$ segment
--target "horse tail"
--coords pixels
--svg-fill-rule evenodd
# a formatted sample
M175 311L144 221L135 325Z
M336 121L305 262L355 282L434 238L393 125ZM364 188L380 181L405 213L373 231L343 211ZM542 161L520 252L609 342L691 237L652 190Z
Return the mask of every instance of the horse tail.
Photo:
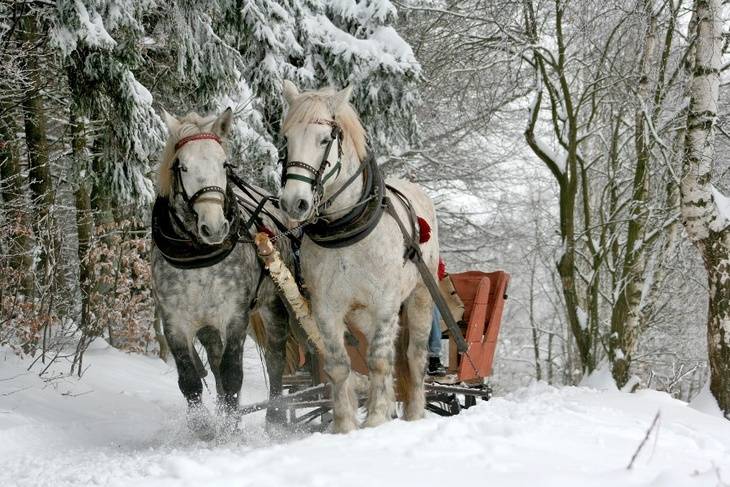
M396 341L395 360L395 385L396 399L405 403L409 403L411 399L410 395L412 391L412 376L407 353L409 342L409 334L407 312L404 307L400 312L399 321L399 334Z
M300 362L300 347L296 337L290 326L288 332L285 347L285 373L290 374L294 373L299 368ZM265 351L268 350L268 342L266 328L262 317L257 311L251 314L249 322L252 337L261 350Z
M300 344L292 330L290 328L285 345L285 373L290 374L295 373L300 366L301 360L301 353L302 355Z
M266 350L268 341L267 339L266 328L260 313L256 312L252 312L249 319L249 324L251 332L252 337L258 346L262 349Z
M200 379L204 379L208 373L194 345L190 344L190 353L192 357L194 367Z

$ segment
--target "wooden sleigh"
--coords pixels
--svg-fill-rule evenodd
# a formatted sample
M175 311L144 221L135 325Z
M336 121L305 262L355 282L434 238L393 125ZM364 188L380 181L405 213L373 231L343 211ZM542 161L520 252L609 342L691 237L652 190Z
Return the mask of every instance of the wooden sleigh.
M467 344L466 353L457 353L457 341L450 330L442 325L442 339L448 339L449 347L448 373L445 377L428 380L425 385L428 410L443 416L458 414L460 410L475 405L478 398L489 400L492 392L487 380L491 374L510 276L504 271L489 272L469 271L450 275L440 283L441 290ZM331 418L331 402L329 398L329 389L323 369L321 356L304 335L299 340L296 363L291 371L283 377L284 395L274 401L274 405L286 410L289 424L304 425L320 419L319 426L325 426ZM366 393L367 361L367 343L363 334L354 327L348 327L349 331L345 337L352 368L361 383L356 388L360 394ZM264 409L272 405L272 400L241 407L241 413L245 414ZM304 322L303 326L311 337L313 323ZM306 303L296 303L295 306L306 307ZM301 317L306 311L295 310ZM290 304L296 300L289 295ZM264 257L264 264L271 265Z

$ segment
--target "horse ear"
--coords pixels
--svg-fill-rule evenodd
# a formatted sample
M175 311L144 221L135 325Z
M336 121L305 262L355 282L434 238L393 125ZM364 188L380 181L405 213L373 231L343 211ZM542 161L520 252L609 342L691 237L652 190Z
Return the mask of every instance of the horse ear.
M163 108L162 111L162 116L165 123L170 133L175 132L179 128L180 124L179 120L174 116L169 113Z
M349 101L352 94L353 89L351 85L349 85L341 90L335 93L334 97L332 99L332 107L335 112L337 112L341 106Z
M300 92L294 83L288 80L283 80L283 93L285 100L291 105L295 99L299 96Z
M233 115L232 109L229 106L215 121L212 128L213 133L221 137L226 137L230 131L232 125Z

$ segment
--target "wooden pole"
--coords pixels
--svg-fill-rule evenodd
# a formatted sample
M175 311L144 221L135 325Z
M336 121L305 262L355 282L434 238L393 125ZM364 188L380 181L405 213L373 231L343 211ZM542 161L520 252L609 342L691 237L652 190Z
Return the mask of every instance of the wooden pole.
M311 311L309 303L302 295L294 277L282 260L280 254L271 241L266 233L258 232L254 239L258 255L268 271L271 278L282 293L299 322L319 354L324 355L324 347L320 333Z

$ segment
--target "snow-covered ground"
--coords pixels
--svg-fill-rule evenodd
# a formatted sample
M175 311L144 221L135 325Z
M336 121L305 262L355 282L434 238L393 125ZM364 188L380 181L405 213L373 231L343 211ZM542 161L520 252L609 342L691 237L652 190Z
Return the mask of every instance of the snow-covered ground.
M647 390L632 394L583 388L555 388L537 383L504 397L495 398L452 418L431 417L415 423L395 421L375 429L361 430L348 435L302 434L273 438L265 433L261 413L247 418L240 433L224 441L205 443L197 440L186 430L182 397L177 390L175 370L156 359L123 354L98 343L85 357L89 368L81 380L67 379L45 382L25 370L27 363L0 348L0 486L64 486L68 485L163 486L444 486L448 485L519 486L730 486L730 422L695 410L665 394ZM265 379L254 347L246 351L245 402L265 398ZM626 468L658 410L661 414L659 424L642 449L631 471Z

